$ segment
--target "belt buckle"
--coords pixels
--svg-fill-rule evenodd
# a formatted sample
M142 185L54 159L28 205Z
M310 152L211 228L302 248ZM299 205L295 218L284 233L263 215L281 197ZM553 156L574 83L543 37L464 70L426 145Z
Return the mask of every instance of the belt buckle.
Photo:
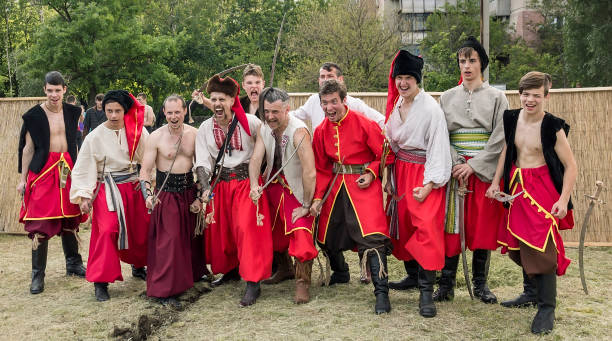
M341 164L341 172L342 174L346 174L348 169L347 170L347 166L343 164Z

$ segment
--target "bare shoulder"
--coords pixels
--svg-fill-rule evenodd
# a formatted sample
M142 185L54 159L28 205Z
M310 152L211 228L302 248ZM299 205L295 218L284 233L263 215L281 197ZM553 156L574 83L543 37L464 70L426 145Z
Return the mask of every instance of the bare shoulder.
M306 141L310 140L310 133L306 127L302 127L295 130L294 133L293 139L296 146L301 142L299 141L306 140Z

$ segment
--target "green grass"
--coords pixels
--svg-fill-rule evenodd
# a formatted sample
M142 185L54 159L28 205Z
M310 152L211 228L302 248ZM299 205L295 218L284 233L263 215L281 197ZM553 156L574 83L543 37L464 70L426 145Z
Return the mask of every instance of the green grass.
M568 255L574 261L565 276L558 278L558 303L555 328L552 334L540 338L531 335L529 328L536 308L510 309L470 300L462 276L461 265L457 275L458 285L454 301L438 304L438 317L424 320L418 313L418 291L389 292L393 309L390 314L376 316L373 312L373 286L359 284L359 269L356 254L347 251L346 256L351 268L351 283L332 287L311 287L311 303L300 306L293 304L294 284L291 280L273 286L262 285L262 295L255 306L244 308L238 306L244 287L244 281L213 289L211 293L202 296L184 311L172 314L149 339L210 340L243 340L252 339L275 340L414 340L525 339L564 340L587 339L598 340L607 339L612 325L612 304L608 299L612 293L612 248L587 248L585 257L590 296L584 295L580 282L577 260L577 248L568 248ZM111 300L103 303L96 302L93 295L93 285L82 279L64 276L64 262L59 237L50 241L45 292L39 295L30 295L28 291L30 276L30 244L27 237L0 235L0 339L14 340L29 339L109 339L115 327L125 328L135 324L141 315L166 317L164 309L144 297L145 283L131 277L129 265L123 265L124 281L111 284L109 288ZM489 286L500 300L512 298L522 290L521 270L505 256L494 253L491 259ZM393 281L404 276L402 263L390 257L389 264L390 277ZM319 271L315 261L313 280L318 278ZM81 237L88 244L89 234L87 230Z

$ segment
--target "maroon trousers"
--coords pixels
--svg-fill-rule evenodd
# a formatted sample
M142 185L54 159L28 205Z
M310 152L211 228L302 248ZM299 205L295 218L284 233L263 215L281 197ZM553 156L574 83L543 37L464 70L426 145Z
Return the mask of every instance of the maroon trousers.
M147 295L154 297L167 297L179 294L192 287L196 276L203 270L203 254L198 254L197 250L192 250L192 244L196 222L196 215L189 211L189 207L195 199L195 187L191 187L182 192L160 192L159 197L160 202L153 210L149 227L148 252Z

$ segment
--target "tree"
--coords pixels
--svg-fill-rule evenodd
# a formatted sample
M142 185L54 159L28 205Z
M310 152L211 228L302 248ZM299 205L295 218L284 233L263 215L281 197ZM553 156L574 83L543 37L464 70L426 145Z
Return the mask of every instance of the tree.
M456 52L469 35L479 38L480 30L479 14L480 10L478 0L457 1L457 6L447 4L442 11L438 10L428 17L426 22L427 36L422 40L421 47L425 62L424 83L427 91L443 91L455 86L460 77L460 73L457 63ZM507 88L517 88L519 79L529 71L536 70L549 73L553 76L553 83L562 75L562 68L559 61L559 57L547 52L538 51L529 47L519 38L512 38L510 29L505 21L491 20L490 25L489 79L490 83L506 84Z
M178 83L178 77L164 64L176 55L176 46L174 41L165 36L155 36L143 33L143 16L140 9L146 5L144 0L131 0L61 1L57 0L45 2L56 14L43 23L34 37L34 41L31 47L22 53L23 63L20 67L23 82L36 85L24 89L41 89L43 73L53 69L63 72L68 79L71 91L89 99L91 104L96 93L107 90L112 87L126 88L134 92L149 88L155 97L163 91L175 89ZM34 95L23 90L20 95Z
M302 12L295 29L288 38L288 48L292 67L288 72L285 84L290 91L314 91L318 89L317 76L321 63L333 61L340 65L344 72L347 85L351 91L382 91L387 89L387 75L390 62L400 45L399 34L392 29L395 25L383 25L377 16L374 2L363 0L336 0L320 4L317 10Z
M584 86L607 86L612 85L612 44L609 43L612 36L612 2L605 0L593 0L589 1L573 0L567 0L568 6L566 13L566 21L564 29L564 41L565 45L564 52L567 62L568 71L574 83Z

